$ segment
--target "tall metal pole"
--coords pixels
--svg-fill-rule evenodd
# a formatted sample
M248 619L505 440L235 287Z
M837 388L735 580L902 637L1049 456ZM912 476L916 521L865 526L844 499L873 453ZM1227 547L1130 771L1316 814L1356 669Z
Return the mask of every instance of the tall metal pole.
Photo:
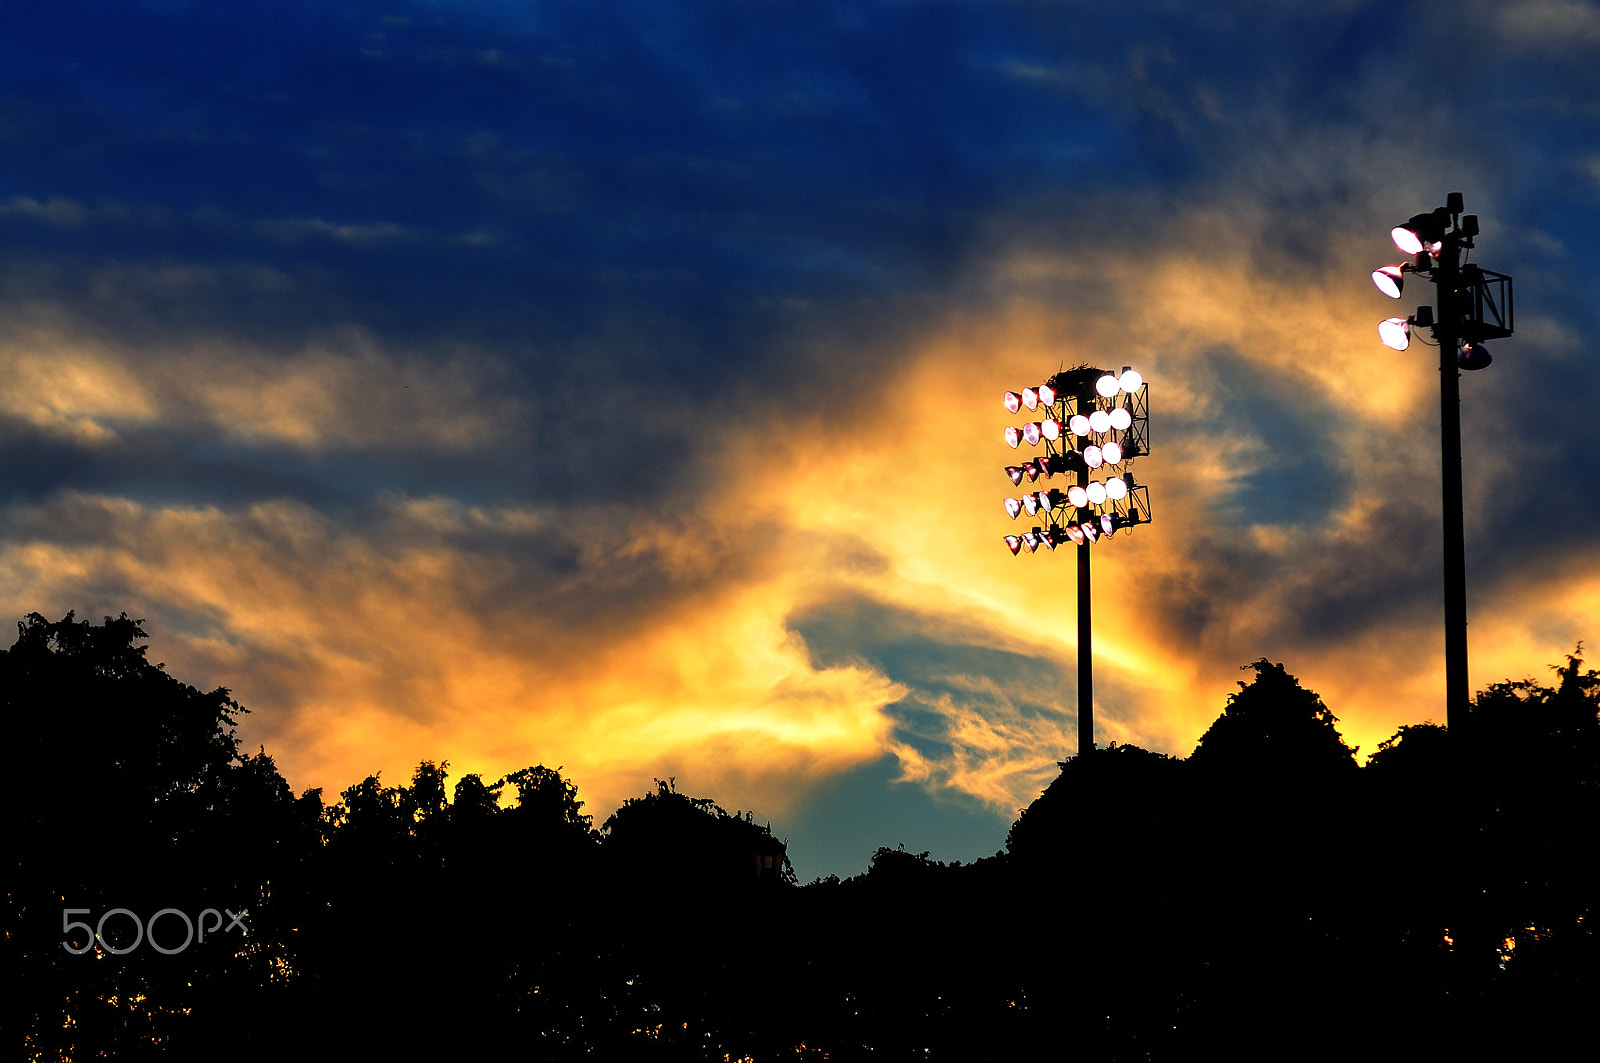
M1433 278L1437 289L1438 320L1433 333L1439 345L1441 438L1444 604L1445 608L1446 722L1452 733L1459 734L1470 699L1468 668L1463 476L1460 421L1460 373L1457 356L1463 314L1458 241L1448 236Z
M1091 563L1091 544L1086 540L1077 546L1078 628L1078 754L1082 757L1094 752L1094 741L1092 663L1091 585L1090 571ZM1079 469L1078 484L1085 487L1089 481L1088 469Z

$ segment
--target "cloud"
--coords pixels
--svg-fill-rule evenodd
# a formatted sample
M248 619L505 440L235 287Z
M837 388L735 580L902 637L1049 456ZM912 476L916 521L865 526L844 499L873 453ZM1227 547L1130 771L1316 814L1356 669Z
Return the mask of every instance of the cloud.
M57 196L42 202L27 196L20 196L0 205L0 216L11 218L22 218L41 221L51 225L66 227L75 227L83 225L89 217L90 212L80 203L68 198Z
M0 339L0 370L12 382L0 400L0 411L47 433L98 444L131 430L159 425L165 431L204 431L208 436L249 446L282 446L308 452L344 449L447 452L477 450L521 431L526 407L516 396L495 392L494 368L486 359L464 350L426 359L414 353L385 351L361 330L345 329L291 353L257 348L230 339L157 351L143 350L21 308Z
M1586 0L1519 0L1513 3L1492 5L1493 16L1498 28L1512 40L1525 44L1534 44L1553 49L1567 49L1600 44L1600 7Z
M276 501L229 513L213 508L145 507L126 500L65 493L46 505L10 513L0 565L13 611L122 611L150 617L156 657L187 682L227 684L252 709L243 737L270 746L294 785L339 789L373 770L401 776L421 758L449 758L458 770L500 773L540 761L563 764L599 808L620 803L655 776L679 773L766 808L782 808L806 784L878 756L888 726L880 710L901 692L883 676L852 665L815 668L782 624L781 605L757 580L720 581L695 550L634 538L575 535L550 514L512 507L466 507L447 499L392 499L370 512L360 533L302 506ZM635 569L639 590L622 594L611 571Z

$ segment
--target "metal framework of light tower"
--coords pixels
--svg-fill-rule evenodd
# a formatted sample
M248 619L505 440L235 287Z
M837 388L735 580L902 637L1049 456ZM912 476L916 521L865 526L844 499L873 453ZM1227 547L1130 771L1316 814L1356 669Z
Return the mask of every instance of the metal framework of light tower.
M1079 756L1094 750L1090 546L1151 520L1148 489L1136 482L1129 468L1135 459L1149 452L1148 385L1128 366L1119 374L1086 366L1059 372L1043 385L1005 394L1005 406L1010 413L1038 413L1039 420L1005 428L1004 439L1011 448L1040 447L1038 455L1004 470L1014 487L1062 476L1071 484L1064 489L1048 488L1005 500L1005 510L1014 521L1024 512L1043 521L1026 532L1003 537L1011 553L1049 551L1070 543L1077 547Z
M1462 252L1473 250L1480 229L1476 215L1465 215L1462 193L1448 194L1446 205L1394 227L1390 234L1399 250L1414 257L1409 263L1382 267L1371 274L1376 287L1391 298L1400 299L1407 273L1423 277L1435 285L1437 319L1433 307L1420 306L1410 318L1388 318L1379 325L1380 339L1394 350L1405 350L1416 329L1429 328L1440 351L1441 460L1443 488L1443 543L1447 727L1454 731L1470 701L1468 670L1463 483L1460 423L1460 370L1484 370L1491 360L1484 341L1508 337L1513 333L1512 278L1462 261Z

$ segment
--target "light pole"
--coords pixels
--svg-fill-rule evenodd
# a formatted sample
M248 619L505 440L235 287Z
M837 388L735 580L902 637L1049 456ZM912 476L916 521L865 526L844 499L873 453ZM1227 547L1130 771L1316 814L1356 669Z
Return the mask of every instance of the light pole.
M1041 518L1044 524L1003 538L1011 553L1050 551L1070 542L1077 547L1079 756L1094 750L1090 546L1151 519L1147 488L1136 483L1129 468L1136 457L1149 453L1148 387L1137 372L1126 366L1120 375L1087 366L1055 373L1046 384L1005 394L1005 406L1010 413L1038 412L1039 420L1005 428L1005 442L1015 450L1025 444L1042 448L1042 454L1004 470L1014 487L1063 474L1075 480L1065 491L1052 488L1005 499L1004 507L1013 521L1023 513Z
M1408 273L1423 277L1435 285L1437 309L1421 305L1410 318L1390 318L1378 325L1381 340L1395 350L1405 350L1415 328L1429 328L1440 351L1440 392L1447 729L1458 736L1470 698L1468 669L1463 492L1459 394L1460 370L1476 371L1487 367L1491 360L1484 341L1511 336L1513 329L1511 277L1462 262L1462 252L1472 250L1479 232L1477 215L1463 215L1463 196L1457 192L1448 194L1446 205L1394 227L1390 234L1401 251L1413 256L1413 261L1373 271L1373 281L1384 294L1399 299Z

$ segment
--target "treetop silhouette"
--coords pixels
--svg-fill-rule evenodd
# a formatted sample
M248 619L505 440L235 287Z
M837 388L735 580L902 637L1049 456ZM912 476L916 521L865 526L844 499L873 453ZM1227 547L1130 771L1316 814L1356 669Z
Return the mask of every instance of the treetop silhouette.
M1239 683L1240 691L1230 695L1223 713L1205 732L1188 760L1208 773L1296 775L1352 774L1357 768L1356 750L1346 745L1336 726L1338 720L1315 693L1302 687L1298 679L1287 673L1283 665L1262 658L1244 667L1257 672L1251 684Z

